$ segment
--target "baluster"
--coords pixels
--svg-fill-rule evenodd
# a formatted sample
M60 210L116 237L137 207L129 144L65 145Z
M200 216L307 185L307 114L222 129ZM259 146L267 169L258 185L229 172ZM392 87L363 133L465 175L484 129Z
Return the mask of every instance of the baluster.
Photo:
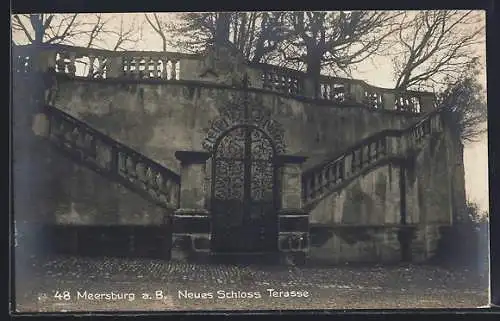
M308 199L308 186L307 181L308 177L306 176L303 177L301 185L302 189L301 188L302 194L301 192L302 200L305 204L306 203Z
M279 91L279 86L277 82L277 75L274 71L271 76L271 80L272 88L273 91Z
M135 165L131 157L127 155L125 155L125 170L126 168L125 174L129 179L135 176Z
M121 71L122 71L124 75L126 75L129 69L128 64L129 66L129 58L125 56L121 58L123 59L122 60Z
M156 183L158 187L158 191L159 197L164 203L168 203L167 198L165 191L166 190L165 187L166 180L164 178L162 173L161 172L157 172L156 177Z
M176 69L177 60L172 60L174 59L170 60L171 62L171 78L169 79L174 80L178 79L177 78Z
M371 146L372 142L370 142L364 147L365 155L364 157L366 164L370 164L371 162Z
M57 72L60 73L64 73L65 71L65 64L64 59L65 57L63 52L60 52L59 55L59 60L58 58L56 62Z
M141 79L141 71L140 69L142 57L134 57L135 63L134 78L139 79Z
M154 68L153 63L153 58L151 57L145 57L145 65L144 78L154 78L154 69L151 68Z
M129 70L128 77L131 78L135 78L136 74L136 64L137 58L133 57L131 57L129 63Z
M108 61L106 57L102 56L98 57L100 58L99 64L100 70L100 77L103 78L107 78L107 65Z
M316 187L316 195L320 196L323 192L323 169L320 169L319 172L315 173L316 178L315 181L317 182Z
M177 204L177 203L179 196L179 190L178 185L176 185L169 177L170 186L168 202L173 205Z
M314 199L316 195L315 184L315 173L313 172L310 178L309 185L310 183L310 195L311 199Z
M329 83L329 100L330 100L334 101L336 97L335 96L335 88L333 83Z
M351 169L350 173L351 173L355 172L356 166L356 154L354 150L351 154Z
M161 79L167 79L168 77L168 63L169 61L167 57L162 57L161 60L163 69L162 70L161 75Z
M376 141L372 143L371 152L371 159L373 160L377 160L378 158L378 150L379 146L378 145L378 141Z
M155 78L159 78L160 74L159 67L159 62L157 58L153 59L153 76L151 77Z
M76 58L76 54L73 52L72 51L69 55L68 70L68 74L72 75L70 76L75 76L76 69L75 62Z
M336 183L337 183L343 180L344 172L344 165L345 159L342 159L336 163L338 164L337 166Z
M336 184L338 180L338 175L339 163L340 162L336 161L332 169L331 186L332 187Z
M146 172L146 180L148 188L153 189L155 192L156 194L158 191L158 185L157 185L155 172L149 165Z
M321 88L322 92L321 91L321 96L323 99L327 99L328 95L328 84L322 84Z
M326 190L330 189L331 185L332 175L332 169L333 169L332 165L328 165L324 170L324 178L323 176L324 182L324 190Z
M94 77L94 66L95 56L89 54L88 59L89 57L89 68L87 77L92 78Z
M324 184L326 189L330 189L332 185L333 171L335 164L331 164L327 166L324 171L324 178L325 182Z
M364 158L364 151L365 145L363 145L358 149L359 159L359 163L358 161L359 165L358 164L360 170L363 167L365 159Z
M269 71L267 75L268 79L268 83L267 88L271 90L274 90L274 85L273 80L274 82L273 77L274 77L272 71Z

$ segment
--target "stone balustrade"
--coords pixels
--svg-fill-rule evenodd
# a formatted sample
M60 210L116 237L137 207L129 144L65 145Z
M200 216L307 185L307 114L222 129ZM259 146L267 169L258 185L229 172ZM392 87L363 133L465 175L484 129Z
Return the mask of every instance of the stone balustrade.
M15 72L27 72L47 69L52 66L57 73L78 77L107 79L109 78L175 80L206 81L202 76L204 69L204 56L171 52L133 51L114 51L59 45L45 45L37 50L32 46L18 46L14 48L13 56ZM305 73L295 70L262 63L248 63L246 67L249 74L256 79L250 83L250 87L272 91L294 97L303 97L322 100L331 101L338 105L363 105L369 108L379 110L388 110L413 113L425 113L436 109L434 94L427 92L403 91L372 86L361 80L333 77L322 75L317 83Z
M56 147L76 161L84 164L91 169L115 181L147 198L163 208L176 209L179 203L180 181L179 175L141 154L101 133L93 129L84 123L54 107L45 106L44 114L47 119L46 131L36 131L41 135L46 136Z
M331 160L321 163L314 167L303 173L302 182L302 193L303 203L306 207L310 204L326 196L340 187L342 183L347 182L356 177L363 172L371 168L381 161L393 158L404 158L408 152L418 150L430 135L442 131L442 125L441 114L437 111L427 114L422 120L403 130L385 130L367 138L350 148Z

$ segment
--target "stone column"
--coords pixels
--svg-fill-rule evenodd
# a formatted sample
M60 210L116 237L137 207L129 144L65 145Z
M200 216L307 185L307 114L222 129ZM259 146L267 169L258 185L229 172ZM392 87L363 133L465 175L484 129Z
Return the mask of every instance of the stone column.
M283 262L289 264L304 264L309 247L309 218L308 213L303 210L302 197L302 164L307 158L302 156L283 155L279 155L278 160L280 179L280 208L278 211L278 229L279 233L278 240L278 246Z
M210 241L211 237L210 218L209 212L206 208L206 194L204 190L204 182L206 174L206 162L210 155L208 152L187 151L178 151L174 154L181 163L180 206L174 213L173 222L172 259L179 260L207 257L210 250Z

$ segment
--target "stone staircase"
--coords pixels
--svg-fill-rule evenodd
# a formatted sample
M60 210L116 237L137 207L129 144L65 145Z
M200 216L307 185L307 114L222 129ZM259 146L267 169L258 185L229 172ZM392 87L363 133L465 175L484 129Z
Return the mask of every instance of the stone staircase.
M407 128L400 130L386 130L379 132L364 139L332 158L306 170L302 175L302 187L303 209L308 211L314 208L319 202L332 193L342 188L357 178L379 167L389 163L415 157L427 141L429 137L442 131L442 120L440 111L436 110L426 114L419 120Z
M174 209L178 207L180 187L180 179L179 175L160 164L102 133L94 129L90 126L53 106L45 105L42 111L48 122L48 126L41 126L49 130L44 133L39 133L46 137L53 147L77 163L84 166L140 195L154 204L167 209Z

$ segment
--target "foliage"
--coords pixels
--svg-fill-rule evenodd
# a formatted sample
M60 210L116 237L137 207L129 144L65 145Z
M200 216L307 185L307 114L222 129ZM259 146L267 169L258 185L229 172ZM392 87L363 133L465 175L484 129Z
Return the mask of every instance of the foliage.
M488 221L488 212L484 211L481 210L477 203L471 202L472 201L467 201L466 206L466 217L459 219L461 224L462 223L467 223L476 224L487 223Z
M454 82L450 81L448 85L442 92L437 95L438 106L444 109L444 119L448 122L455 137L459 138L464 143L476 142L486 131L485 123L487 119L487 106L483 91L482 85L478 81L477 72L473 72L465 77Z

